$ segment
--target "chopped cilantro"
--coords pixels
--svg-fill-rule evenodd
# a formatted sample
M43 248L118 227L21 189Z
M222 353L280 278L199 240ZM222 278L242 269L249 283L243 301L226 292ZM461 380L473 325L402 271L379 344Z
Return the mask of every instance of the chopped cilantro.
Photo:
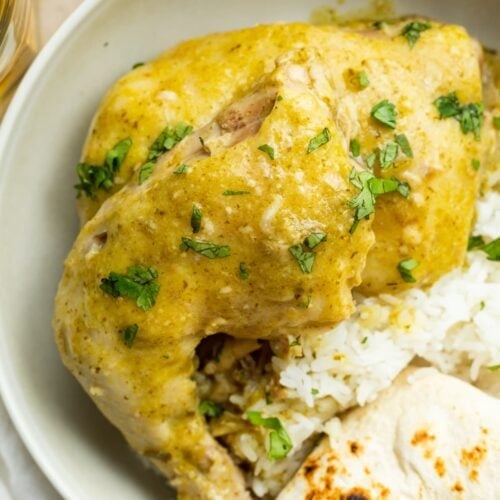
M152 174L158 159L162 154L170 150L183 139L192 133L193 127L180 121L174 126L167 126L158 136L150 147L146 163L139 171L139 182L140 184ZM179 171L182 165L173 173L185 173L185 171Z
M109 190L113 184L113 178L112 173L105 168L100 166L92 165L85 163L79 163L76 168L76 171L79 178L80 182L74 186L77 191L77 197L81 197L82 191L88 198L95 198L97 190L100 189Z
M244 191L244 190L239 191L235 190L225 190L222 194L225 196L232 196L245 195L252 194L248 191Z
M139 171L139 184L141 184L147 180L152 174L154 170L155 166L155 162L148 162L141 166L141 167Z
M195 205L194 204L192 208L191 221L191 225L193 233L197 233L201 230L202 214L200 208Z
M373 152L365 158L365 161L368 167L368 168L373 169L377 156L375 152Z
M485 242L482 236L478 235L474 236L470 236L468 242L467 251L476 250L480 250L486 253L488 257L488 260L496 261L500 261L500 238L495 239L488 243Z
M330 141L331 137L331 134L328 128L324 128L319 134L311 139L308 146L307 152L308 154L313 152Z
M274 148L267 144L264 144L260 146L257 149L265 153L269 156L270 159L274 160L275 158L275 152Z
M475 249L484 246L485 242L482 236L480 235L473 236L475 235L469 237L468 241L467 250L470 251Z
M287 457L293 446L291 439L286 430L279 419L275 417L263 418L261 412L253 411L248 411L246 414L248 420L252 425L265 427L264 428L271 430L269 437L269 444L268 457L272 460L280 460Z
M488 260L496 261L500 261L500 238L498 238L481 247L480 249L487 254L488 258Z
M283 97L280 95L278 95L276 99L276 101L277 101L279 102L283 100Z
M147 161L152 161L154 162L164 153L171 150L177 144L187 136L191 134L193 130L193 127L183 122L179 122L174 126L167 126L159 135L150 147Z
M301 336L299 335L291 342L290 342L289 346L291 347L300 346L301 344Z
M349 201L349 206L355 209L354 218L354 222L350 229L351 235L361 220L370 216L375 210L376 197L382 194L393 192L397 192L404 197L408 197L410 190L410 186L406 183L394 178L387 179L375 177L371 172L363 171L358 173L353 167L349 177L350 183L361 191Z
M364 71L360 71L358 74L358 78L359 84L361 88L366 88L370 83L370 82L365 72Z
M108 168L115 175L119 170L127 155L132 145L132 141L129 137L119 142L111 149L107 153L105 159L104 166Z
M434 104L438 110L440 119L457 116L460 112L461 108L458 98L455 92L450 93L449 95L441 96L434 101Z
M302 245L293 245L288 248L290 253L296 260L299 266L303 273L311 273L312 271L315 259L315 253L303 250Z
M173 173L179 175L185 174L188 170L189 166L185 164L181 164L175 169Z
M500 364L496 365L488 366L487 369L492 372L496 372L496 371L500 370Z
M398 270L403 280L408 283L412 283L416 282L416 278L412 275L412 271L418 267L419 263L417 260L409 258L410 259L405 259L399 262L398 266Z
M396 136L395 134L395 139L396 143L400 146L401 150L407 157L412 158L413 158L413 152L409 143L408 139L405 134L397 134Z
M496 129L500 129L500 116L497 116L493 117L493 124Z
M139 328L137 324L132 324L126 328L121 332L123 341L127 347L131 348L134 342L139 329Z
M481 300L480 303L480 310L484 310L485 306L486 305L484 300Z
M247 280L249 277L249 270L245 262L240 262L239 267L239 275L242 280Z
M373 107L371 111L371 117L390 128L395 130L396 126L397 112L394 104L385 99L380 102Z
M213 401L209 400L202 400L198 406L198 410L200 414L206 417L211 418L216 418L222 415L224 408L219 404Z
M119 142L107 152L102 166L93 165L86 163L79 163L76 168L77 173L80 182L74 186L77 191L77 197L81 197L82 191L88 198L95 198L98 189L108 190L112 187L116 173L118 172L130 149L132 144L132 140L128 138Z
M385 148L379 150L379 157L380 167L385 170L393 165L396 159L398 154L399 148L398 144L392 142L388 142Z
M314 396L318 394L319 394L319 390L315 388L312 388L311 390L311 394Z
M474 170L478 171L480 168L480 161L476 159L472 159L471 161L471 165Z
M153 267L147 267L140 265L128 267L126 274L111 272L108 277L101 280L100 288L106 293L116 297L124 297L136 299L136 305L140 308L146 311L155 305L157 295L160 289L160 285L155 282L158 276L157 270Z
M201 241L197 241L186 237L182 237L182 242L180 246L181 250L186 251L191 250L207 258L211 259L222 258L230 256L230 247L223 245L219 245L212 243Z
M132 69L135 69L144 65L146 63L142 62L139 62L135 63L132 67Z
M480 132L484 119L484 107L482 103L470 103L465 105L461 105L455 92L452 92L447 95L438 97L433 103L438 110L440 119L443 119L453 117L460 123L462 133L466 134L472 132L477 141L480 136Z
M368 342L368 337L366 336L362 339L361 344L366 344L367 340Z
M422 32L428 30L432 27L430 23L426 22L413 21L404 26L400 34L407 39L408 45L412 48L418 40Z
M327 240L327 236L325 233L321 232L315 232L307 236L304 241L304 245L308 248L312 250L313 249L321 243Z
M360 156L361 151L361 147L360 143L358 139L354 138L355 139L351 139L349 149L350 147L350 151L354 158Z

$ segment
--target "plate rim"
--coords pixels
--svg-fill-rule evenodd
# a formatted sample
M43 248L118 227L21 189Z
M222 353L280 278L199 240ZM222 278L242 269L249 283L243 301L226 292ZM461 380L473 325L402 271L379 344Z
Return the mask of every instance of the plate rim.
M20 115L33 94L39 79L50 65L55 55L63 48L65 43L73 34L78 26L82 23L102 5L102 0L84 0L61 25L38 54L30 67L22 79L9 106L0 124L0 158L4 158L8 151L10 138ZM42 445L30 430L30 425L24 416L19 401L11 387L9 382L12 376L11 365L7 355L8 351L4 340L7 329L0 310L0 397L10 418L15 430L34 461L48 481L63 498L74 498L75 489L70 489L68 482L64 480L56 464L48 460ZM0 168L0 198L5 188L5 178L9 169L7 165Z

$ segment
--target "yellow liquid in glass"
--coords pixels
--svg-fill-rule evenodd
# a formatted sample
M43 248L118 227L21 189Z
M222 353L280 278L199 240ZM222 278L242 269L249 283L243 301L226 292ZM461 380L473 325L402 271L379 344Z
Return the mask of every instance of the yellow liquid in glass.
M14 88L32 61L38 48L38 39L33 6L31 0L0 0L0 116L4 112L11 97Z

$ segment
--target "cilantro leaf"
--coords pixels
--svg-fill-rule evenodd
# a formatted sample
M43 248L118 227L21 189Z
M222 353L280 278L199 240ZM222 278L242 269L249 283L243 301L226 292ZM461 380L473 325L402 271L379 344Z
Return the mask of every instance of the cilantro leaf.
M224 411L224 407L216 402L209 400L202 400L198 406L198 410L200 414L206 417L211 418L216 418L221 416Z
M223 245L219 245L212 243L201 241L197 241L186 237L182 237L182 242L180 247L182 251L191 250L207 258L211 259L222 258L230 256L230 247Z
M139 329L138 325L137 324L133 324L125 328L121 333L123 342L124 342L127 347L131 348L134 342Z
M321 243L327 240L327 236L325 233L321 232L315 232L307 236L304 241L304 245L308 248L312 250L313 249Z
M85 163L79 163L76 168L76 171L80 182L74 186L77 191L77 197L80 197L83 192L88 197L92 199L96 197L97 190L100 189L109 190L113 184L113 177L111 172L102 167Z
M311 139L308 146L307 152L308 154L313 152L330 141L331 137L331 134L328 128L324 128L319 134Z
M98 189L108 190L113 186L115 175L119 170L129 151L132 144L132 139L128 138L119 142L106 153L104 164L101 166L84 163L79 163L76 168L76 171L80 182L74 186L77 191L77 198L83 193L90 198L95 198Z
M470 251L477 248L480 248L485 245L485 241L481 235L477 235L475 236L473 235L469 237L468 241L467 250Z
M472 103L464 105L461 105L455 92L452 92L447 95L438 97L433 103L438 110L440 119L443 119L453 117L460 123L462 133L466 134L472 132L477 141L480 136L480 132L484 119L484 107L482 103Z
M307 251L304 251L301 245L293 245L288 248L289 253L294 257L303 273L311 273L312 271L315 259L315 253Z
M439 113L440 119L457 116L461 110L461 106L457 97L456 92L452 92L447 95L438 97L433 103L436 107Z
M500 129L500 116L497 116L493 117L493 124L496 129Z
M500 261L500 238L495 239L488 243L486 243L481 235L477 235L475 236L470 236L468 240L467 251L476 250L481 250L487 254L489 260L496 261Z
M119 142L111 149L107 152L104 165L114 174L118 172L130 149L132 145L132 141L129 137Z
M408 139L405 134L397 134L396 136L395 134L395 139L396 143L400 146L401 150L407 157L412 158L413 158L413 152L409 143Z
M474 170L478 171L480 168L480 161L476 159L472 159L471 161L471 165Z
M187 136L191 134L193 130L193 127L183 122L180 122L173 126L167 126L158 136L150 147L149 150L146 163L141 168L139 172L139 184L142 184L146 179L150 177L153 172L159 157L164 153L170 150ZM181 165L173 172L177 174L182 174L186 172L188 166Z
M372 118L392 129L395 129L396 127L397 112L394 104L385 99L381 101L372 108L371 113Z
M416 282L416 278L412 275L412 271L418 267L419 263L417 260L409 258L403 260L398 263L398 270L403 280L408 283L412 283Z
M462 107L460 118L459 120L462 132L465 134L472 132L476 140L479 140L480 136L480 130L482 126L484 119L484 107L482 103L472 103L466 105Z
M193 233L197 233L199 232L201 228L202 214L201 210L197 206L193 205L192 209L191 220L191 225Z
M358 73L358 79L360 87L364 89L365 88L370 84L370 82L365 72L363 71L362 71Z
M375 152L373 152L365 158L365 161L368 167L368 168L373 169L377 156Z
M141 166L141 167L139 171L139 184L141 184L147 180L152 174L154 170L155 166L155 162L148 162Z
M176 145L187 136L191 134L193 130L193 127L183 122L180 122L173 126L167 126L158 136L150 147L147 161L151 161L156 162L159 157L164 153L171 150Z
M488 258L488 260L496 261L500 261L500 238L498 238L481 247L480 249L487 254Z
M360 156L361 151L361 147L360 143L358 139L354 138L355 139L351 139L349 147L351 153L353 157L357 157Z
M179 175L185 174L188 170L188 165L184 164L181 164L175 169L173 173Z
M495 372L500 370L500 364L496 365L488 366L487 369L492 372Z
M140 308L146 311L155 305L156 299L160 289L160 285L154 282L159 275L154 267L147 267L140 265L138 266L132 266L127 269L127 274L111 272L108 277L101 280L100 288L106 293L115 297L124 297L136 300L136 305Z
M257 149L267 154L268 155L270 159L274 160L275 158L275 152L274 148L267 144L260 145Z
M134 64L133 63L132 69L135 69L144 65L146 64L143 62L138 62Z
M426 22L413 21L404 26L400 34L405 37L408 41L408 45L412 48L419 39L422 32L428 30L432 27L430 23Z
M248 411L246 414L248 420L252 425L265 427L264 428L271 430L269 437L269 446L268 455L271 460L280 460L286 458L293 447L293 445L289 435L279 419L275 417L263 418L261 412L255 411Z
M239 267L239 275L242 280L247 280L249 277L249 270L247 266L244 262L240 262Z
M399 150L398 144L389 141L384 149L379 149L379 157L380 167L384 170L392 166L396 160Z
M370 216L375 210L376 197L383 194L393 192L397 192L404 197L408 197L410 190L410 186L406 183L394 178L387 179L375 177L372 172L364 171L358 172L353 168L350 174L349 179L352 185L359 189L359 193L348 202L349 206L355 209L353 226L351 226L350 233L353 234L361 220Z

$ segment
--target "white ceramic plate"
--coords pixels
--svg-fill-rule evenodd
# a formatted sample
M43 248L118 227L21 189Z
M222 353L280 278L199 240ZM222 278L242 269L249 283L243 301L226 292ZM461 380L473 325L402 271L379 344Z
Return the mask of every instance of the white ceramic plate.
M313 9L325 4L325 0L88 0L59 31L40 55L24 80L1 127L0 136L0 387L11 417L34 458L61 494L71 500L147 499L166 498L164 481L145 469L127 448L117 431L111 428L60 363L52 337L51 320L54 295L64 259L77 232L77 221L74 208L74 170L89 123L101 97L109 86L135 62L148 59L180 40L202 34L280 20L307 20ZM397 1L398 14L417 12L467 25L471 32L491 47L499 47L497 0L441 0ZM343 9L367 4L361 0L348 2Z

